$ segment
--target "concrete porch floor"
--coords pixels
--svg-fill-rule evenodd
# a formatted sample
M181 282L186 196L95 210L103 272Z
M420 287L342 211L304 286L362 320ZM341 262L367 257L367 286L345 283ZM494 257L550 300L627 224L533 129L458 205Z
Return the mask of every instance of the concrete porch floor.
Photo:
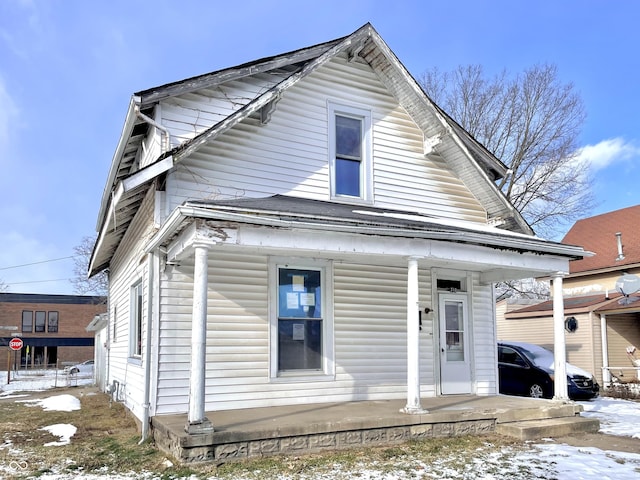
M408 440L471 434L502 433L514 436L523 437L509 429L517 425L536 424L536 436L545 436L554 422L569 424L588 420L578 416L583 407L575 403L499 395L491 396L456 395L422 398L422 406L428 413L411 415L399 412L407 402L403 400L390 400L311 404L206 412L214 427L214 432L199 434L188 434L185 430L187 414L157 416L152 418L153 437L159 448L184 463L208 461L223 462L253 457L282 454L300 454L328 450L402 443ZM599 424L589 419L584 430L597 432Z

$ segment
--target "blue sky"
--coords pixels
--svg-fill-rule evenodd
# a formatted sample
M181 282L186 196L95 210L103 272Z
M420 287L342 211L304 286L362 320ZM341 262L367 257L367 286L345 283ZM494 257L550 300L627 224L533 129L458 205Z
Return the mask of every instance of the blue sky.
M415 77L433 66L448 71L460 65L481 64L489 75L506 69L515 74L538 63L554 63L563 82L572 82L585 103L588 117L579 140L591 163L598 206L590 215L640 204L640 195L636 180L640 171L640 52L640 1L564 0L354 1L277 1L115 0L103 1L65 0L0 0L0 276L11 292L72 294L73 247L94 232L101 195L132 92L345 36L369 21Z

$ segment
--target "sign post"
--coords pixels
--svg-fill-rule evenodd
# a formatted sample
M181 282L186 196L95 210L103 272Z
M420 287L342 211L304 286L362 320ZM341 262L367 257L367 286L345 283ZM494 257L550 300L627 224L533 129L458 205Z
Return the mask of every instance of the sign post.
M14 337L9 341L9 345L10 349L14 351L18 351L22 349L23 345L24 344L22 339L18 337ZM7 376L8 374L7 384L11 383L10 382L10 370L11 372L10 365L10 357L11 353L9 351L8 354L8 361Z

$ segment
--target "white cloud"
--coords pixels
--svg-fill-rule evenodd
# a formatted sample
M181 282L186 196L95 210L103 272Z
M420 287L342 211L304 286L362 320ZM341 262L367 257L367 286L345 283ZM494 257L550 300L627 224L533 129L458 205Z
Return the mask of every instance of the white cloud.
M588 145L579 149L576 153L576 160L587 163L595 170L599 170L605 168L611 164L630 159L636 156L640 156L640 147L619 137L615 138L604 140L594 145Z

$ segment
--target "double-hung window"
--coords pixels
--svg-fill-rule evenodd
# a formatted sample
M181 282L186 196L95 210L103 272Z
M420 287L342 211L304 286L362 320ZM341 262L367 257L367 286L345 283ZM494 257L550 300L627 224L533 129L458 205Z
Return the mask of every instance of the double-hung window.
M329 103L330 153L331 192L333 198L367 201L372 201L371 112L365 109Z
M332 321L327 313L328 303L326 285L328 262L304 262L294 265L272 262L272 277L273 282L272 291L273 298L272 327L272 377L329 374L333 368L333 360Z
M130 312L130 341L129 352L131 357L140 357L142 353L142 323L143 301L143 295L142 282L140 281L131 287Z

